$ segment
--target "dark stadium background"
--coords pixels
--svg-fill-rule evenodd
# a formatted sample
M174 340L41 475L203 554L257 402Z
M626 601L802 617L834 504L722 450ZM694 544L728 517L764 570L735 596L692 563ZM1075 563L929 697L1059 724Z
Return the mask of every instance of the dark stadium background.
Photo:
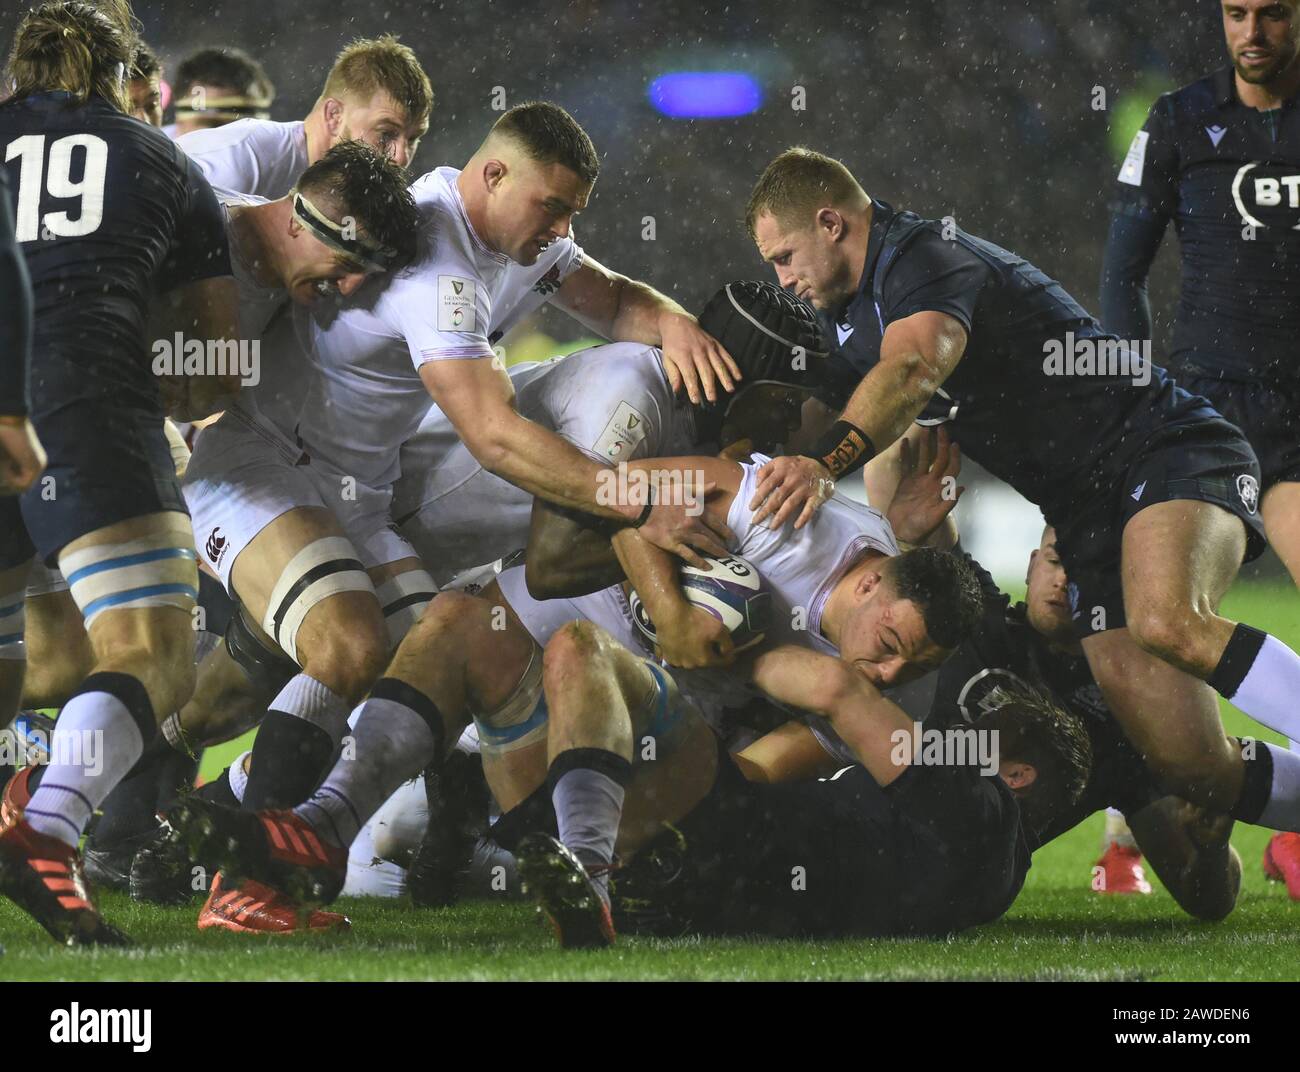
M951 215L963 227L1017 251L1062 281L1086 307L1095 310L1107 204L1124 150L1154 97L1225 63L1218 6L1208 0L1064 0L1000 3L955 0L843 3L820 0L702 5L681 0L445 3L399 0L353 5L288 0L136 0L134 8L169 77L182 57L200 46L231 44L260 59L277 88L273 119L302 119L314 102L334 54L351 38L393 31L414 48L430 74L436 97L431 127L412 166L413 173L464 161L495 118L493 91L502 86L507 105L542 97L565 105L590 132L603 159L602 176L575 232L590 253L618 270L647 280L696 309L722 281L764 273L742 224L745 199L766 162L782 148L799 143L840 157L873 195L936 218ZM650 82L664 73L687 69L749 72L763 88L762 107L736 119L684 120L660 116L647 99ZM1151 274L1151 297L1156 320L1155 358L1161 361L1177 290L1176 244L1170 235ZM1003 501L972 471L964 480L985 504L963 526L982 530ZM551 339L572 344L577 328L566 316L547 312L540 326ZM544 356L550 340L534 338L510 358ZM8 41L24 3L0 14L0 33ZM791 108L795 86L805 88L805 110ZM655 241L641 238L646 216L654 217ZM1023 545L1027 530L1021 523L1012 542ZM987 545L1006 545L1004 532Z

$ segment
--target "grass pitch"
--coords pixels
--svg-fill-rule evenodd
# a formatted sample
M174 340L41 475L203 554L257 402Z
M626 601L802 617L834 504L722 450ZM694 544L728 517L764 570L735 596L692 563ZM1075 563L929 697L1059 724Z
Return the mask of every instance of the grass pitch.
M349 935L255 939L194 929L199 900L189 907L165 909L135 904L122 895L104 894L100 900L107 916L136 939L136 947L121 951L70 951L59 948L8 902L0 902L0 978L12 980L621 980L989 980L1300 980L1300 903L1290 901L1282 886L1264 881L1259 863L1269 832L1237 825L1232 840L1243 860L1243 887L1235 912L1222 924L1201 924L1186 917L1152 876L1156 891L1147 897L1100 896L1089 889L1090 869L1098 853L1103 819L1097 815L1036 854L1023 894L1002 921L946 941L896 940L809 942L622 939L615 949L593 953L563 953L531 909L517 902L473 902L442 911L417 910L399 903L358 898L339 903L355 925ZM1242 583L1231 593L1224 612L1268 629L1300 648L1300 597L1289 587ZM1277 740L1227 707L1229 729Z

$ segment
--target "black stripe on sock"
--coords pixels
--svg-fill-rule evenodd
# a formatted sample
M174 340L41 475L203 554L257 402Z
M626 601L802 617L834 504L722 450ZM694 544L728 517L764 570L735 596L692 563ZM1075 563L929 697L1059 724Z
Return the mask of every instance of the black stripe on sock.
M316 792L329 794L343 803L348 809L358 830L364 825L354 804L346 795L331 787L323 785ZM333 825L333 820L325 810L318 805L312 804L328 817ZM338 832L335 827L336 837Z
M547 778L548 788L553 791L555 786L564 775L575 769L591 769L606 776L625 788L631 776L632 766L630 761L608 750L597 748L573 748L560 753L550 765Z
M432 591L411 593L383 607L383 613L386 617L417 603L431 601L438 592Z
M1230 812L1234 820L1252 824L1257 823L1271 795L1273 776L1273 758L1270 750L1264 742L1256 740L1250 741L1238 738L1242 748L1245 767L1243 783L1240 797ZM1247 759L1246 751L1249 744L1254 754Z
M85 678L72 697L94 692L105 692L115 697L126 707L136 725L144 744L148 744L159 731L152 703L144 686L136 677L124 673L109 671L99 671Z
M320 563L302 575L285 596L276 610L273 620L273 633L278 643L280 639L279 633L282 622L295 601L311 584L323 577L335 573L354 571L365 572L365 568L358 560L341 558Z
M370 694L370 698L388 700L412 709L427 725L435 740L435 755L441 757L445 734L444 719L436 705L427 695L400 679L385 677L377 681Z
M1235 628L1216 667L1207 679L1208 683L1225 698L1230 700L1234 696L1258 655L1268 634L1243 623L1238 623Z
M24 816L33 815L40 816L47 819L53 819L64 822L79 838L83 831L76 823L62 815L57 813L34 809L29 807L24 809Z
M57 790L71 794L79 800L87 810L88 816L94 813L95 807L84 794L72 787L63 785L53 784L46 786L47 789Z

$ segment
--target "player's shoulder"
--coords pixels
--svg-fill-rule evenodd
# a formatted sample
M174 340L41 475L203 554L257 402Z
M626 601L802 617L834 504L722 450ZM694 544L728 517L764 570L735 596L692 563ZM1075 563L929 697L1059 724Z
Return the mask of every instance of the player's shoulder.
M94 95L81 102L64 91L51 91L14 99L0 105L0 130L17 132L27 129L37 129L52 137L68 134L87 134L97 136L111 143L116 150L145 150L169 160L180 158L173 144L161 131L122 112L102 98Z
M632 390L642 394L662 395L671 392L663 369L661 349L649 344L627 341L597 344L571 353L560 362L566 377L589 379L592 387L598 387L606 391L619 390Z
M250 206L257 206L270 203L270 199L259 195L243 193L219 187L213 185L212 190L218 201L223 207Z
M189 155L203 155L243 145L290 144L304 135L302 121L286 122L252 118L244 118L221 126L187 132L175 141Z
M1181 119L1191 120L1232 100L1232 68L1225 66L1195 81L1160 95L1153 104L1151 111L1153 115L1176 123Z
M460 172L452 167L439 167L419 177L411 183L409 189L421 218L419 248L415 262L393 278L424 280L433 272L457 276L462 280L475 279L480 275L476 263L476 253L489 252L473 232L456 187L456 179Z

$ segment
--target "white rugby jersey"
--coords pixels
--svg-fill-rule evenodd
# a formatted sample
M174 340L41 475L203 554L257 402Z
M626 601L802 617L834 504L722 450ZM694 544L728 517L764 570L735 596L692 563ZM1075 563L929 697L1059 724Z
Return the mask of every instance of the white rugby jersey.
M219 127L193 131L176 138L176 142L200 168L212 186L220 189L277 200L288 194L309 164L304 123L245 118Z
M742 464L745 473L726 520L737 538L728 549L752 562L772 593L772 619L765 645L797 644L837 657L840 652L819 630L825 605L833 588L863 554L873 550L893 557L901 552L890 526L881 512L836 494L815 513L812 520L799 531L788 524L776 530L753 524L750 507L759 469L771 459L757 453L751 462ZM499 579L505 597L538 643L544 645L558 627L576 618L588 619L608 630L622 645L640 653L648 650L636 629L621 585L570 600L535 601L526 595L521 569L503 572ZM671 672L681 688L706 709L741 706L759 692L738 676L723 670L682 670L674 667Z
M423 219L419 260L399 273L373 278L340 306L322 301L310 310L295 306L293 317L299 340L308 355L306 373L288 392L253 388L251 402L260 420L307 449L373 489L393 483L399 472L399 447L414 435L432 402L417 370L428 361L492 357L494 344L520 320L551 298L565 278L582 264L582 251L570 237L554 241L532 266L522 266L489 249L472 229L456 184L458 169L440 168L418 179L410 188Z
M675 400L663 368L660 350L645 344L624 342L595 346L555 360L510 369L518 411L526 418L558 434L598 462L612 464L647 457L697 453L694 412L688 400ZM439 578L509 554L527 545L533 496L481 467L437 406L430 408L416 436L401 448L401 476L395 484L393 514L405 535Z
M551 361L512 367L509 372L516 391L516 407L521 415L557 433L595 460L610 465L641 458L696 453L694 415L689 402L674 398L657 348L642 343L622 342L595 346ZM446 497L481 469L439 407L431 406L417 432L401 449L401 474L394 488L394 515L401 517L437 500L446 506ZM531 506L531 495L515 488L525 505Z

